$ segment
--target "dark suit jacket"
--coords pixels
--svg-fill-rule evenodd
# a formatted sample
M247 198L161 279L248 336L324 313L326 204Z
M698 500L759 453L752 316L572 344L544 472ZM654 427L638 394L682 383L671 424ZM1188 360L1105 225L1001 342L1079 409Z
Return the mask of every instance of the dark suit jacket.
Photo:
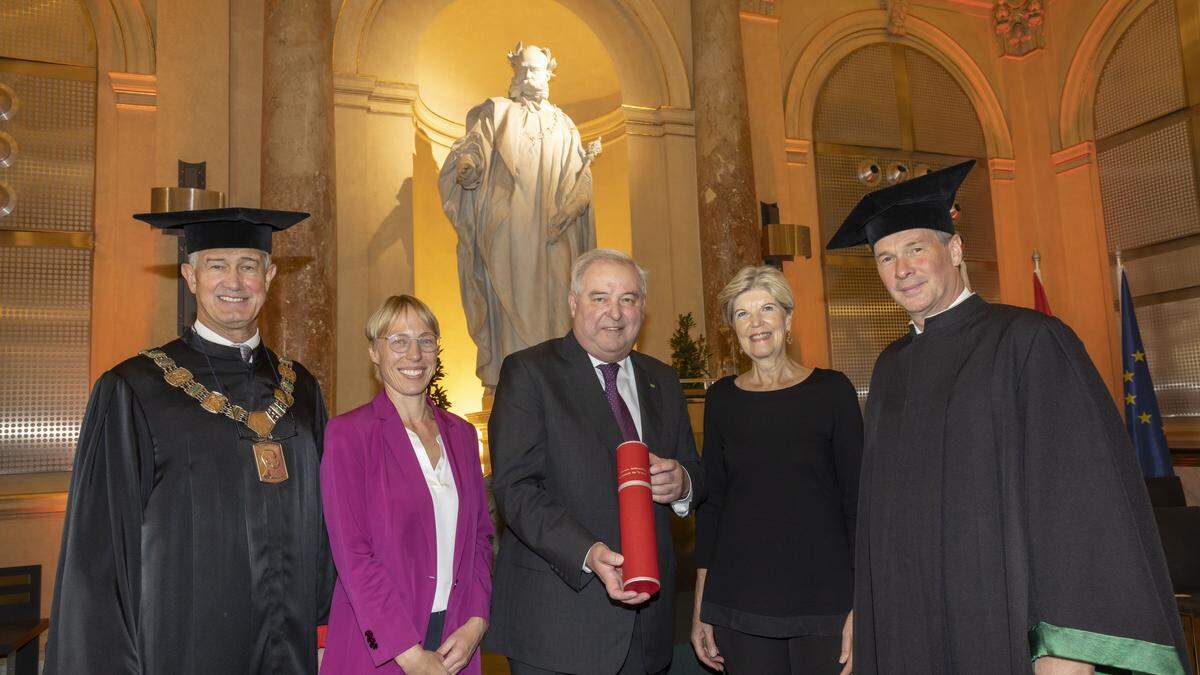
M589 356L571 333L508 356L502 367L488 429L493 469L492 486L498 507L507 523L496 565L491 624L485 643L492 650L541 668L582 674L611 675L618 671L628 653L636 610L610 600L601 581L581 569L588 549L598 541L620 551L615 449L623 440ZM631 355L638 392L643 440L657 456L678 459L692 477L694 505L704 498L705 486L677 374L670 366L635 351ZM649 671L664 670L670 661L673 639L675 566L668 519L674 515L669 505L654 505L662 590L640 609L645 661Z

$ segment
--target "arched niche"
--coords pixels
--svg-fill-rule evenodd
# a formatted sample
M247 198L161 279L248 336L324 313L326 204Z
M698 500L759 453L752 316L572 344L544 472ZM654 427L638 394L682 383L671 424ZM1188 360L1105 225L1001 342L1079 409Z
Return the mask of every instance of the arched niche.
M955 227L962 239L972 289L990 302L999 299L999 282L986 142L977 113L962 88L941 63L919 48L893 42L874 42L850 52L832 68L820 88L813 109L813 159L821 249L863 194L907 179L890 175L901 166L908 176L974 159L978 162L959 189L956 200L962 210ZM831 366L845 373L865 399L876 357L889 344L907 331L908 315L891 299L879 279L869 248L860 246L824 252L821 259Z
M149 18L140 0L80 0L87 11L95 28L99 66L102 71L148 74L155 73L155 57L154 36Z
M849 54L866 45L883 42L898 43L918 49L939 63L954 79L966 94L979 117L989 158L1013 158L1011 137L1003 110L987 77L961 45L934 25L910 14L905 21L906 36L897 36L887 32L887 12L883 10L865 10L840 17L819 31L805 47L794 65L787 87L785 111L785 126L787 137L795 139L813 139L812 124L819 91L831 72Z
M1099 9L1081 40L1069 67L1060 103L1059 134L1059 148L1070 148L1081 142L1095 139L1095 95L1102 71L1112 52L1126 31L1155 0L1107 0Z
M505 56L519 40L551 48L559 62L558 76L551 84L550 100L571 115L585 140L604 138L604 152L592 165L598 244L628 250L653 272L642 349L669 358L667 345L676 314L700 311L699 254L690 92L683 54L655 3L645 0L599 3L570 0L533 0L516 4L463 0L346 2L340 7L334 38L340 288L338 317L348 334L339 341L339 404L355 405L374 390L357 335L362 319L391 292L414 292L430 303L450 338L445 347L447 389L457 412L477 411L482 391L474 375L475 349L466 331L456 271L456 238L442 211L435 179L450 144L463 134L467 110L489 97L505 96L512 72Z
M604 3L595 3L582 0L561 0L560 4L582 20L601 38L609 52L621 80L625 105L691 109L691 93L687 69L682 52L665 18L652 0L620 0ZM345 0L338 11L334 37L334 69L336 73L357 74L405 82L413 82L417 72L416 54L410 49L425 32L429 23L453 0L424 0L420 2L397 0ZM381 64L386 64L386 71L381 71Z

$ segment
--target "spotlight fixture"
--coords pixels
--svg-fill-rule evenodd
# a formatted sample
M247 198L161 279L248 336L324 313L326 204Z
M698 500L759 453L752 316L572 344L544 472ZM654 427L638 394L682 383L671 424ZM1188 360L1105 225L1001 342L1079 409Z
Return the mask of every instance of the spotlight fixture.
M15 160L18 150L18 145L15 139L5 132L0 131L0 168L7 168L12 166Z
M16 201L16 193L5 183L0 181L0 219L9 215L15 207Z
M868 187L873 188L879 186L882 181L882 171L879 163L874 160L868 159L864 159L858 165L856 169L856 177L859 182Z
M18 99L11 87L4 83L0 83L0 121L9 121L15 114L18 107Z
M911 177L913 178L920 177L932 172L934 170L926 164L919 164L912 168Z
M892 185L900 183L910 178L910 173L908 164L903 162L892 162L887 165L884 177L887 184Z

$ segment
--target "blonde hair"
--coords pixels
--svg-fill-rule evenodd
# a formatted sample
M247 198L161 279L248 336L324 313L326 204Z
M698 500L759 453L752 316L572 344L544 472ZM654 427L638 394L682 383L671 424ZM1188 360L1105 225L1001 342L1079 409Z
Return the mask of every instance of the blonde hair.
M734 303L739 296L748 291L758 289L768 292L779 305L789 314L794 310L794 298L789 285L779 270L770 266L748 266L741 269L718 294L718 301L722 315L728 324L733 325Z
M389 296L383 303L370 317L367 321L365 331L368 341L373 342L376 338L387 337L383 333L401 316L410 313L427 324L437 338L440 338L440 330L437 318L428 306L418 298L406 294Z

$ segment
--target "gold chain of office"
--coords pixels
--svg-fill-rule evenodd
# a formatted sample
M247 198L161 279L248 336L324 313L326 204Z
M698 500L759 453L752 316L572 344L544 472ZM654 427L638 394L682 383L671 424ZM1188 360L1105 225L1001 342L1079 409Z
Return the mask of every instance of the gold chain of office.
M273 402L264 411L249 411L238 405L231 403L225 395L209 389L195 380L193 374L185 368L179 366L160 349L142 350L140 354L152 360L164 372L164 380L173 387L179 388L199 402L203 409L214 414L222 414L230 419L244 424L262 439L268 438L275 425L284 415L294 401L294 388L296 373L289 358L280 357L278 370L281 378L280 387L275 389Z

